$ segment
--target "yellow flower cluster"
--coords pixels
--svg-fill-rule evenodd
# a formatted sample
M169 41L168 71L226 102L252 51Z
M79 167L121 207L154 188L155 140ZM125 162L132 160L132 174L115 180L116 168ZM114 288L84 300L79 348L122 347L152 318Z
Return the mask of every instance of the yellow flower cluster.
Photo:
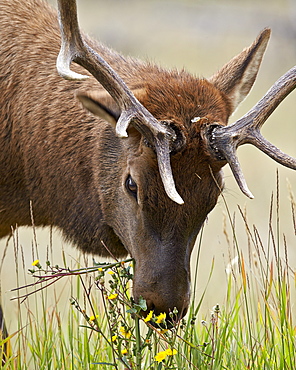
M144 322L148 322L151 321L153 314L153 310L151 310L144 320Z
M113 300L117 298L118 294L114 293L112 294L111 294L107 297L109 300Z
M166 317L166 313L160 313L160 316L159 314L156 320L156 323L159 324L163 322L164 320L165 322Z
M160 352L156 354L155 359L157 362L161 362L162 361L168 356L172 356L176 354L178 350L169 348L167 350L163 351Z
M161 313L156 317L155 322L155 323L160 324L164 322L166 318L166 313ZM151 310L144 320L144 322L150 322L153 318L153 313L155 313Z
M124 338L129 339L131 337L131 333L127 331L126 330L122 325L119 330L121 334Z

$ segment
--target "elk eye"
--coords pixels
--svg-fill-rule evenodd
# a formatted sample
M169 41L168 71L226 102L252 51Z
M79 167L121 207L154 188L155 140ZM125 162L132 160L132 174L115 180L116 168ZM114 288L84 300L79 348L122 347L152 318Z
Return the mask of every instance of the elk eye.
M137 185L130 175L129 175L126 180L125 187L126 185L126 188L131 195L133 195L137 200Z

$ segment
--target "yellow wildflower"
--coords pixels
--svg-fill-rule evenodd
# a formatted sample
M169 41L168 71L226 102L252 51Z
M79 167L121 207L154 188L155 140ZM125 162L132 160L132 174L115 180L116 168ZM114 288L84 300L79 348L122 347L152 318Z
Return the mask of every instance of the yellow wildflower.
M98 271L102 272L103 270L103 268L98 268Z
M157 362L161 362L162 361L166 358L167 354L166 351L162 351L160 352L155 355L155 359Z
M167 350L159 352L160 353L157 353L155 357L154 357L157 362L161 362L162 361L168 356L172 356L176 354L178 350L169 348Z
M121 351L122 356L123 355L127 354L128 350L126 348L122 350Z
M160 313L160 316L159 314L156 320L156 323L159 324L163 322L166 318L166 313Z
M95 321L99 316L100 315L94 315L96 316L93 315L89 317L90 322L91 321Z
M172 356L176 354L177 352L177 350L175 349L171 350L173 349L169 348L165 351L167 356Z
M109 273L108 274L112 275L116 273L115 272L111 270L107 272Z
M111 339L113 343L114 342L117 340L117 335L113 335Z
M125 329L122 325L119 330L122 336L126 338L127 339L129 339L131 337L131 333L125 330Z
M151 321L153 314L153 310L151 310L144 320L144 322L148 322Z
M32 266L36 266L39 265L39 260L38 259L36 260L32 263Z
M119 294L114 293L112 294L110 294L107 298L110 300L116 299L118 295Z

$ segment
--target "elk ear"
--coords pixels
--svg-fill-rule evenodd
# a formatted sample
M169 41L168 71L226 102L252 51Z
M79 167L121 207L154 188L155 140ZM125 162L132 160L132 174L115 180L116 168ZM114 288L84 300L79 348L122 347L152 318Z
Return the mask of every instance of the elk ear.
M80 92L80 91L75 95L82 104L86 110L112 124L112 125L116 125L116 123L120 115L120 110L118 106L110 95L105 91L96 91Z
M215 85L217 88L228 96L232 105L232 113L248 94L252 87L256 78L268 41L270 37L271 30L267 28L262 31L251 45L251 46L245 49L239 54L232 59L225 65L214 75L208 80Z
M81 102L85 109L97 116L105 120L115 126L120 116L121 112L119 107L111 96L108 92L104 90L105 91L92 91L84 92L78 91L76 95L77 99ZM137 99L142 100L146 92L144 88L138 88L140 89L131 90Z

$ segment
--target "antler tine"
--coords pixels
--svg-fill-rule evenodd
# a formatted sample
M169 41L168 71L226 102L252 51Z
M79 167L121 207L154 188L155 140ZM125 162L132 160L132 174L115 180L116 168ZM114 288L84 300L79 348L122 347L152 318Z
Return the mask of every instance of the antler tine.
M154 144L158 160L160 173L166 192L171 199L180 204L184 202L176 190L171 169L168 143L175 139L174 134L171 130L163 125L144 107L139 102L128 88L124 82L110 66L110 65L85 43L81 36L78 24L76 2L75 0L58 0L59 16L62 39L61 49L57 61L57 70L62 77L68 79L80 80L89 77L78 74L70 70L70 64L73 61L82 66L92 74L96 79L110 94L121 109L121 114L116 126L116 134L120 137L127 137L127 129L130 123L153 145Z
M56 66L60 76L66 79L73 80L83 80L88 78L88 76L79 74L75 72L71 71L70 66L71 62L76 58L78 53L80 49L83 49L83 43L79 29L77 16L77 12L76 1L63 1L65 2L58 1L59 19L61 35L61 48L57 58Z
M237 147L243 144L248 143L252 144L276 161L281 164L292 169L296 169L296 159L284 153L279 149L264 138L260 133L260 129L267 119L287 95L295 89L296 85L296 66L291 69L277 81L259 102L244 116L229 126L223 126L215 124L205 127L203 133L207 140L208 146L210 150L217 159L222 160L226 160L229 164L236 180L242 192L252 199L253 197L247 186L236 155L236 151Z
M67 79L79 80L87 78L88 76L78 74L70 70L70 64L73 61L82 66L92 74L97 80L110 94L122 110L123 116L120 118L116 128L117 134L122 137L127 137L126 130L130 121L135 118L134 126L137 126L145 120L145 127L138 127L141 133L145 134L145 137L153 143L153 137L160 132L164 134L170 134L170 132L155 119L138 101L123 81L104 59L88 46L81 37L77 17L77 9L75 0L58 0L59 11L59 15L62 39L61 49L57 59L57 68L60 75Z

